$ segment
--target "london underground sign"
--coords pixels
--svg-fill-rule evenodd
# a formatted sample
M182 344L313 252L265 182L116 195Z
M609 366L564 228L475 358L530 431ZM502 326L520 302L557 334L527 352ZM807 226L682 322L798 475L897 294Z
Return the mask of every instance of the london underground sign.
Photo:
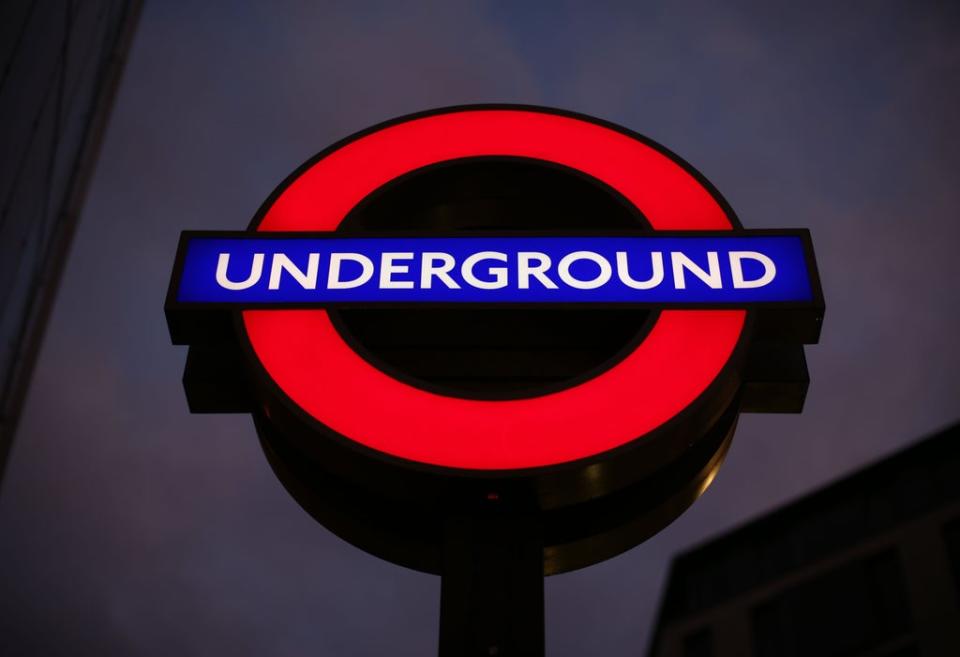
M541 108L482 106L441 110L398 119L349 138L317 155L286 180L263 206L246 232L184 232L165 308L174 343L191 345L184 384L193 410L251 412L268 456L284 483L307 509L350 542L399 563L447 575L450 518L501 517L534 519L541 575L588 565L630 547L672 520L710 483L729 444L739 411L799 411L808 384L802 345L817 341L824 307L809 236L805 230L746 231L716 191L686 163L647 139L595 119Z

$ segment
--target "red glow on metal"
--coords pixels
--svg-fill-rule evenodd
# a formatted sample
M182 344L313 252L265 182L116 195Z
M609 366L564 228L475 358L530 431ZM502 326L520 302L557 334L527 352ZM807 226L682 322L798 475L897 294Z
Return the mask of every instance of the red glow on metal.
M528 400L480 401L437 395L398 381L367 363L342 340L325 311L320 310L244 311L243 319L252 346L267 372L289 398L319 422L361 444L397 457L440 466L473 469L509 469L545 466L592 456L625 444L662 425L692 403L719 374L740 338L746 312L739 310L664 310L647 338L619 364L579 386ZM559 163L593 176L621 192L659 230L729 229L733 227L720 204L691 174L656 149L602 125L564 116L533 111L490 109L432 115L389 126L344 145L310 167L281 194L263 218L258 230L334 230L356 203L390 180L423 166L458 158L492 155L528 157Z

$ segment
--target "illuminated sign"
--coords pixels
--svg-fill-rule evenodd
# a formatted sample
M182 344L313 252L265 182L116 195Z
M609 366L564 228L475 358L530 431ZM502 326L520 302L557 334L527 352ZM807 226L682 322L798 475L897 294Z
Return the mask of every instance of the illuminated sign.
M334 233L299 236L185 235L176 293L178 303L221 303L242 306L281 304L324 305L358 303L558 303L709 304L737 306L759 303L813 303L815 286L807 264L812 258L806 233L789 234L747 233L735 234L658 236L480 237L344 237Z
M211 327L236 326L243 353L252 358L252 376L269 381L263 403L275 416L295 407L295 421L314 437L300 441L305 449L325 451L324 432L376 453L440 468L504 471L572 463L622 447L657 443L652 433L696 420L695 403L722 410L735 401L750 337L760 325L789 333L790 343L816 341L823 304L808 237L804 231L744 231L721 197L694 170L658 145L614 126L575 115L532 108L465 108L415 116L389 123L343 141L314 158L283 183L255 217L247 234L184 233L168 298L167 316L175 343L202 343ZM339 305L476 303L479 314L486 304L635 304L657 308L638 339L593 375L549 394L509 399L472 399L400 375L361 349L332 314ZM409 186L424 172L458 163L490 161L494 167L518 162L543 163L595 182L637 217L632 230L598 235L589 212L581 220L582 236L534 235L481 234L441 235L433 228L392 236L347 229L345 221L386 188ZM391 209L385 225L401 224L407 212Z
M487 528L502 542L521 541L524 556L541 586L519 594L490 593L490 600L543 598L540 577L593 564L642 542L682 513L711 483L725 455L740 412L799 412L809 383L803 345L817 343L825 309L810 238L806 230L746 230L720 194L693 167L650 139L597 119L551 109L514 106L477 106L439 110L400 118L351 136L308 160L273 192L244 232L187 231L181 237L165 307L172 342L189 346L184 384L191 411L251 413L266 456L280 479L306 510L345 539L387 560L444 576L441 655L486 653L505 644L487 632L503 622L481 623L474 607L447 599L529 580L476 570L498 560L461 559L463 549L483 549ZM503 654L542 654L542 615L513 623L527 630ZM448 577L475 578L447 586ZM507 609L496 601L483 609Z

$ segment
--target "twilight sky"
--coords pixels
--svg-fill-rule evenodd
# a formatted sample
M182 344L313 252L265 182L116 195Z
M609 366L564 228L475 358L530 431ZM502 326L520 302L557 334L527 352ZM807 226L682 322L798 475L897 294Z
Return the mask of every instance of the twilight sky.
M517 102L558 106L614 121L658 140L692 163L718 187L748 227L809 227L813 232L828 308L821 344L807 349L812 382L805 412L797 416L744 416L725 466L711 489L692 509L651 541L602 565L547 580L547 642L550 656L635 656L644 653L671 555L781 504L960 418L960 287L955 259L960 235L960 12L952 2L743 3L672 3L659 9L641 2L248 3L147 1L11 458L0 503L0 637L11 655L419 656L436 654L440 579L384 563L342 542L313 521L284 492L260 452L249 416L189 416L180 383L186 348L170 346L161 308L179 232L184 229L240 229L278 182L313 153L349 133L393 116L437 106L477 102Z

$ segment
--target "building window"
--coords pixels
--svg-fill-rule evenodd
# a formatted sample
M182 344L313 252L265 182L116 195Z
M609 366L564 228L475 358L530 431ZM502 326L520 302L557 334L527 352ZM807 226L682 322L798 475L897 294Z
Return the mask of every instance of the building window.
M960 516L948 522L944 527L943 532L947 553L952 566L955 588L958 598L958 602L960 602Z
M709 627L703 627L688 634L684 637L683 644L683 657L712 657L714 653L712 632Z
M891 550L847 564L795 586L762 603L752 611L755 657L837 657L855 654L895 639L908 636L912 626L903 580L901 565L896 551Z

